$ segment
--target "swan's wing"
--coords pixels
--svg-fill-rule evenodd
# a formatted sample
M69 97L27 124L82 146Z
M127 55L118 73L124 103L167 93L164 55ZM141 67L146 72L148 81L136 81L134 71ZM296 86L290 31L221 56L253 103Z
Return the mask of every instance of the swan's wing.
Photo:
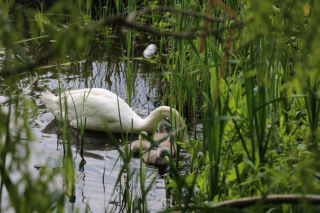
M119 97L113 93L109 91L102 89L84 89L84 90L75 92L73 91L69 93L68 98L68 118L72 126L77 127L77 120L78 124L82 121L83 125L85 120L87 129L103 131L105 130L106 125L110 131L115 132L121 132L120 121L120 115L121 117L121 123L123 131L128 132L131 128L132 118L135 123L135 121L141 119L128 105L128 104Z

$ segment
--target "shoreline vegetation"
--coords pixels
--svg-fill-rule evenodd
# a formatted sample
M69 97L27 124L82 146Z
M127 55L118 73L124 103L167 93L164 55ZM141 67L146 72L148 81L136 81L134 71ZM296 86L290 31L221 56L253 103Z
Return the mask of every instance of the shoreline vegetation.
M58 144L62 146L61 168L56 171L43 167L36 178L30 172L27 164L31 152L30 145L35 139L30 123L36 119L38 109L30 97L23 94L21 87L31 90L34 82L38 80L40 74L50 67L58 83L57 88L61 112L67 112L61 94L65 91L61 82L61 73L64 67L76 65L80 61L89 61L99 55L100 48L109 52L120 47L125 80L126 101L131 108L137 68L133 62L140 60L149 63L160 83L159 94L161 104L175 108L185 119L191 139L187 147L182 141L176 141L175 158L168 156L169 164L163 176L166 183L166 208L158 211L203 212L319 212L320 176L319 128L320 104L319 92L320 64L320 4L313 0L292 1L258 0L158 1L103 1L99 0L73 1L0 1L0 85L2 89L0 103L0 212L11 210L18 212L63 212L75 201L76 169L82 170L86 163L84 153L85 121L78 124L77 147L82 160L77 166L73 158L70 130L66 118L57 122L59 139ZM155 180L155 175L148 175L140 153L140 169L132 171L130 164L133 154L130 150L130 142L136 137L131 134L121 134L119 139L106 131L119 154L118 160L122 165L113 189L119 196L119 203L115 210L111 204L104 211L135 212L149 212L147 196ZM150 58L142 58L142 50L150 44L156 44L157 53ZM63 180L63 187L56 188L52 181L60 174ZM174 135L178 132L172 124L169 134ZM21 77L29 80L21 86ZM150 138L151 145L158 145ZM139 183L137 188L133 189L134 183Z

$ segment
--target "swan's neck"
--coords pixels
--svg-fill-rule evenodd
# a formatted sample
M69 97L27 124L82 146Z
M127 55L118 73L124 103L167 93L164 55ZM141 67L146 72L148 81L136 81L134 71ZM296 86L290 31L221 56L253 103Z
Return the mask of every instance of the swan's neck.
M158 124L162 119L168 118L175 124L170 124L173 126L177 129L180 129L179 136L184 142L187 142L188 138L186 128L186 126L183 119L178 112L178 111L173 108L171 108L167 106L160 106L150 113L150 115L142 121L138 127L138 130L147 132L152 133L155 129Z

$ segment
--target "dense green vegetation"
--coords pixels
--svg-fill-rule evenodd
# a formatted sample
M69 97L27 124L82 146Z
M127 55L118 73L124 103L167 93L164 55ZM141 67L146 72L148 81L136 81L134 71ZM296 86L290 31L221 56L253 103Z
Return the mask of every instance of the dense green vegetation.
M41 67L55 63L58 77L61 65L68 61L71 54L76 61L86 58L94 42L111 49L109 37L112 33L121 37L121 49L126 50L122 56L126 61L143 60L136 57L135 41L140 39L157 44L159 53L149 61L158 70L162 80L163 104L176 108L185 117L190 135L189 146L179 143L189 157L171 160L169 171L166 175L168 192L173 199L167 210L227 212L224 208L214 208L213 203L244 197L273 194L320 194L319 120L320 112L319 86L320 66L320 39L319 35L320 3L314 0L284 1L265 0L159 1L71 1L30 1L29 5L21 1L0 1L0 48L1 54L0 82L7 87L4 95L8 98L7 105L0 108L0 172L1 176L0 195L0 206L12 206L16 212L47 211L64 211L65 203L74 200L74 171L67 122L59 124L65 150L62 171L65 190L57 190L51 185L55 172L41 170L39 177L31 177L25 164L29 154L28 143L34 139L28 123L29 115L37 113L34 104L17 91L16 78L20 75L30 75L31 81ZM119 148L119 156L124 163L116 186L123 192L123 212L147 211L146 196L151 187L144 185L146 175L142 164L139 172L140 194L129 193L133 176L128 164L132 156L128 148L131 135L123 135L124 146ZM244 208L241 212L319 212L319 208L304 202L300 205L265 205L261 202L252 207ZM133 85L132 78L136 71L132 63L126 63L127 100L130 106ZM14 182L9 176L19 170L22 174ZM2 198L4 188L8 193L9 201ZM19 125L15 132L10 131L12 125ZM125 184L120 179L125 173L126 177ZM143 10L150 7L157 8L151 11ZM239 212L237 209L229 209L228 212ZM133 12L142 9L141 15Z

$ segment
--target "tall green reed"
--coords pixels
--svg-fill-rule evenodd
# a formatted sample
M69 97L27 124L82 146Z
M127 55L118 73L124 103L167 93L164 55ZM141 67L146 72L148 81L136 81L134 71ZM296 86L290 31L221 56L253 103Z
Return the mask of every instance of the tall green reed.
M195 48L195 40L188 41L171 39L171 57L167 61L166 68L170 70L168 77L170 86L168 94L170 98L170 105L177 105L184 110L189 107L193 108L193 112L201 110L203 129L203 152L205 156L205 165L209 166L207 185L208 198L212 199L224 190L222 184L227 184L224 179L227 175L220 171L230 171L231 168L224 167L225 161L221 154L233 152L235 144L240 144L242 160L240 162L250 165L254 174L264 171L263 166L267 163L272 164L270 153L274 150L281 155L284 135L280 135L278 123L283 114L288 119L287 112L297 105L290 105L291 98L284 90L284 82L290 83L290 77L293 66L288 62L295 51L285 46L285 36L277 43L272 42L272 38L276 34L272 34L258 38L257 42L253 42L236 55L231 55L231 59L227 63L225 75L221 77L224 85L220 85L220 91L215 102L214 94L217 82L217 76L223 52L219 47L219 43L207 36L205 50L200 61L198 55L202 55ZM184 26L192 27L192 22L186 18L182 19L173 15L177 21L173 28L179 31L185 30ZM314 101L309 111L310 122L317 123L317 106ZM248 170L239 171L238 164L236 166L238 183L244 181L243 177ZM264 8L261 4L258 10L249 11L259 16L268 13L260 11ZM285 56L281 54L282 48L287 48L291 53ZM250 38L245 29L244 34L239 34L239 38ZM242 8L233 2L226 2L234 8ZM267 29L259 28L265 32L272 28L267 24ZM239 141L228 141L231 134L235 135L231 138ZM242 18L247 11L239 11ZM236 66L231 62L236 59ZM185 101L191 96L192 101ZM198 116L194 112L194 119ZM233 146L226 146L229 142ZM263 178L261 184L267 180ZM234 130L229 131L233 125ZM196 78L189 80L191 76ZM256 30L255 34L261 33ZM179 7L178 2L175 6ZM195 95L198 101L196 102Z
M18 212L31 211L39 211L58 210L63 208L64 204L64 194L62 190L57 188L52 189L52 183L57 174L49 169L42 169L36 177L34 171L30 171L29 159L30 155L30 145L34 139L32 131L29 125L30 118L34 116L36 112L35 107L20 91L16 89L14 81L9 81L7 89L5 93L9 100L1 104L0 111L0 149L1 157L0 168L1 172L0 203L0 211L14 211Z
M63 146L63 150L64 154L62 161L63 161L63 166L62 170L65 183L66 193L71 203L75 202L76 197L75 196L75 171L73 159L72 154L71 143L70 130L68 118L68 107L67 96L62 94L60 82L60 79L58 78L59 95L60 115L60 123L59 127L61 134L61 138Z

